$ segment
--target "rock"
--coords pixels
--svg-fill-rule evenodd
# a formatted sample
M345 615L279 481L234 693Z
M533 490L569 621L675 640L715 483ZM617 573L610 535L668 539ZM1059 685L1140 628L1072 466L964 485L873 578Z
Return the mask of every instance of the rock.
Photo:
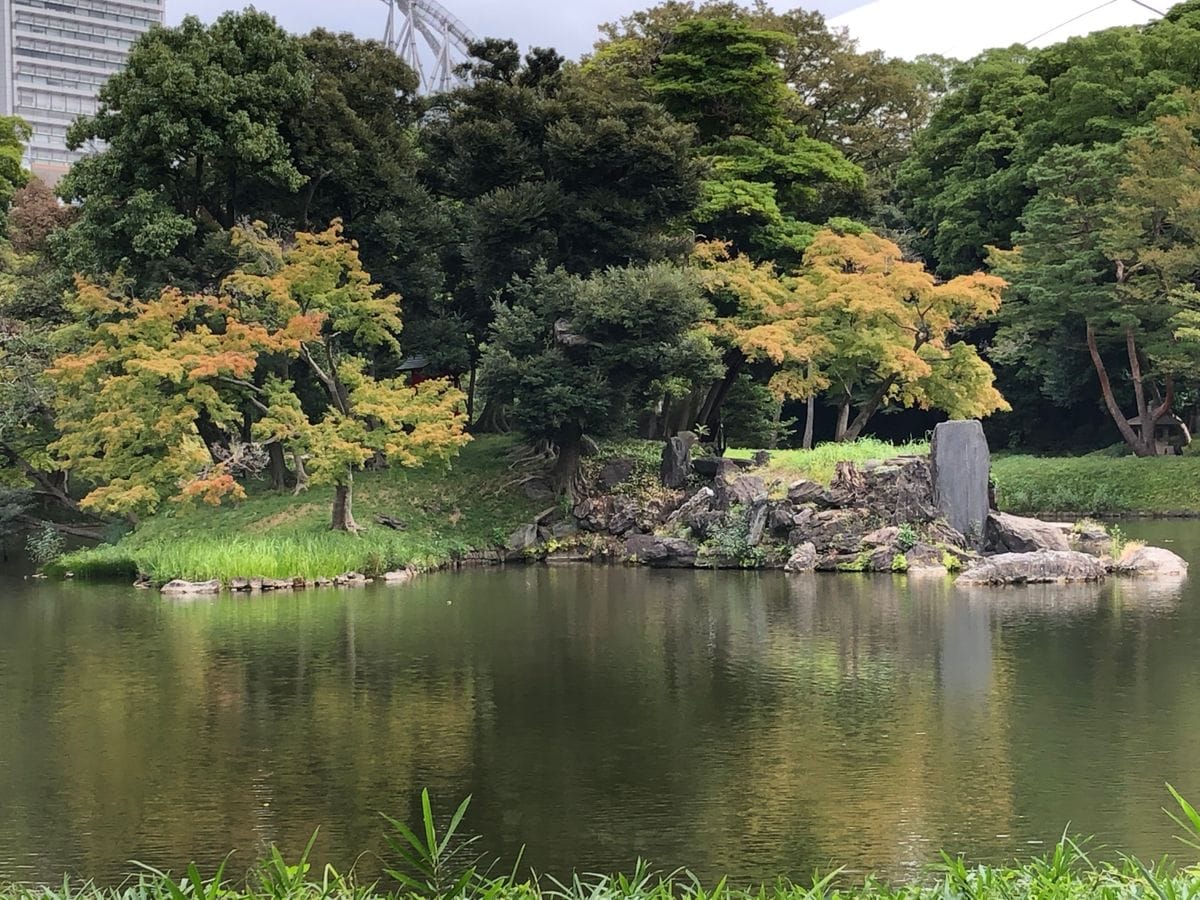
M413 570L405 569L384 573L378 580L390 585L397 585L406 583L411 581L417 576Z
M604 464L597 477L598 488L607 492L629 480L635 472L637 464L633 458L627 457L619 457L611 460Z
M720 508L728 508L734 506L750 506L768 499L768 490L765 483L761 477L753 475L741 475L732 479L724 478L718 478L716 482L716 506Z
M701 513L711 512L715 494L710 487L702 487L692 495L669 516L666 522L668 526L682 525L689 528L693 528L693 522L696 516Z
M877 529L863 536L861 540L863 546L869 547L890 546L896 541L900 529L896 526L889 526L883 528Z
M334 583L332 579L321 577L314 580L314 586L320 588L333 586Z
M870 552L865 569L872 572L891 572L896 571L896 558L904 554L899 554L896 549L890 546L881 546ZM907 571L907 561L905 561L904 570Z
M172 596L185 596L214 595L221 593L221 582L217 580L202 582L192 582L181 580L173 580L162 586L160 590L162 594Z
M1127 553L1114 565L1114 572L1124 575L1148 577L1182 576L1188 573L1189 566L1187 562L1171 551L1161 548L1145 546Z
M294 586L293 580L277 579L262 579L259 589L265 592L283 591L292 590Z
M771 511L769 502L765 499L756 503L751 507L748 518L748 527L747 542L749 546L756 547L761 544Z
M891 525L912 524L926 524L938 518L939 514L934 499L930 465L928 457L899 457L864 468L862 492L855 497L856 505L869 506L879 518Z
M572 511L572 515L581 529L594 533L603 533L608 531L611 508L611 503L608 498L597 497L585 499L576 504Z
M575 520L568 519L563 521L556 523L550 529L552 538L556 540L561 540L573 537L579 534L580 530L579 526Z
M810 540L821 554L831 551L846 553L858 553L863 537L873 526L868 510L857 508L841 510L833 509L815 513L802 524L797 526L789 536L789 542L794 546Z
M795 504L813 504L823 509L833 507L836 501L832 493L823 486L816 482L808 480L799 480L790 486L788 492L788 499Z
M608 521L608 532L614 536L623 536L635 529L638 523L639 508L637 503L631 498L618 496L612 499L612 511Z
M697 554L696 546L687 541L681 539L651 535L634 535L625 542L624 549L627 557L637 562L659 567L693 567Z
M770 451L760 450L753 455L753 464L755 468L764 468L768 466L772 459L772 455Z
M335 577L334 585L340 587L362 587L367 584L367 580L365 576L360 573L354 572L351 572Z
M926 543L916 543L905 555L909 572L939 570L943 573L947 571L943 563L944 551L937 547Z
M990 453L981 423L975 420L940 423L935 427L931 446L933 497L938 510L953 528L967 537L972 548L978 550L983 549L984 533L990 507L989 500Z
M771 507L770 515L768 521L768 527L773 534L786 535L795 525L796 513L793 507L786 503L779 503Z
M1068 539L1071 549L1101 557L1110 557L1113 547L1113 540L1104 527L1100 525L1085 522L1076 524L1072 529Z
M663 485L669 488L681 488L685 486L692 469L690 456L691 451L699 440L693 432L681 432L667 442L662 451L662 461L660 469L660 479Z
M1000 585L1095 581L1102 580L1106 574L1105 565L1094 557L1074 551L1041 550L1027 553L1006 553L986 558L972 567L959 578L956 583L966 585Z
M506 541L505 549L511 553L521 553L535 547L539 542L539 528L536 524L530 523L515 530Z
M254 591L254 580L247 578L232 578L229 582L229 591L237 593L244 593Z
M692 462L692 471L698 476L715 480L720 477L735 477L736 473L753 467L753 461L744 459L734 459L712 455L699 457Z
M791 573L810 572L814 571L817 560L817 551L814 545L808 541L797 546L785 564L785 571Z
M1061 526L1031 518L1020 517L1000 512L992 512L987 516L985 550L990 553L1026 553L1043 550L1066 551L1070 549L1068 539Z

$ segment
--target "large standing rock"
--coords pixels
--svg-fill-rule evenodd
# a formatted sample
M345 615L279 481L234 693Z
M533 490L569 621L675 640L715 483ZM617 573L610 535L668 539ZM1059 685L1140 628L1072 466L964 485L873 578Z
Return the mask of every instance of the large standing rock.
M989 511L990 454L981 423L975 420L940 423L934 430L931 451L934 499L940 513L954 529L966 536L973 549L979 550L983 548L985 526Z
M787 561L784 568L788 573L813 572L817 561L817 551L813 543L805 542L798 546Z
M675 489L684 487L691 472L691 451L699 440L693 432L681 432L667 442L663 449L660 477L664 486Z
M987 517L985 550L990 553L1026 553L1044 550L1065 551L1071 549L1067 535L1061 526L1031 518L1021 517L999 512L991 512Z
M1166 549L1148 546L1139 548L1128 554L1116 563L1114 571L1120 574L1148 577L1187 575L1189 564L1176 554Z
M170 596L194 596L219 594L221 590L221 582L217 580L202 582L191 582L177 579L167 583L161 587L161 593Z
M1073 551L1040 550L1032 553L1006 553L984 559L960 576L957 583L965 585L998 585L1098 581L1106 577L1105 565L1095 557Z
M718 478L715 484L716 490L716 505L721 508L728 508L732 506L750 506L767 500L769 493L765 482L761 477L753 475L741 475L734 478Z
M649 535L634 535L625 542L625 555L637 562L658 567L693 567L697 554L697 549L693 544L681 539Z

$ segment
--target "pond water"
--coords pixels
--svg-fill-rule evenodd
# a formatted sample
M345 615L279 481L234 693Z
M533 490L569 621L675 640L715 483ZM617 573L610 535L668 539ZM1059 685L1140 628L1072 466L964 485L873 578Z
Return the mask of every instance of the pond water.
M65 871L113 882L133 860L176 869L192 857L211 866L234 849L230 872L242 870L272 841L295 855L319 825L318 856L347 868L361 852L381 850L382 811L414 821L421 786L445 814L463 795L474 795L466 825L507 862L525 845L525 860L538 871L629 869L637 858L753 882L841 865L898 877L933 861L941 848L992 862L1039 853L1068 827L1102 845L1148 857L1181 850L1165 813L1167 781L1200 802L1200 568L1192 581L965 592L945 582L869 576L819 576L535 567L431 576L401 588L178 602L124 587L0 580L0 880L55 880ZM1126 530L1163 542L1200 564L1200 523L1131 524ZM368 854L357 865L370 874L379 864Z

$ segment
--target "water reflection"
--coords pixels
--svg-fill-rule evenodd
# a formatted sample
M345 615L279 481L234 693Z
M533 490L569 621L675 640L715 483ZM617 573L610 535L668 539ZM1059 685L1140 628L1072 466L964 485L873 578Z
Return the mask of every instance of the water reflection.
M1191 763L1200 732L1200 681L1194 649L1200 630L1194 586L1157 582L964 592L944 580L563 568L531 568L427 578L402 588L170 603L122 588L8 583L0 613L0 877L55 878L65 869L114 879L132 857L171 867L194 855L211 865L233 847L246 863L269 841L296 851L321 824L320 854L346 865L363 849L379 849L379 810L413 816L416 792L427 785L443 806L474 793L470 824L506 859L527 844L526 859L539 870L628 867L639 857L755 880L836 864L897 874L934 859L939 847L993 859L1029 852L1029 841L1053 840L1066 823L1148 856L1172 849L1162 806L1164 780L1200 797L1200 775Z

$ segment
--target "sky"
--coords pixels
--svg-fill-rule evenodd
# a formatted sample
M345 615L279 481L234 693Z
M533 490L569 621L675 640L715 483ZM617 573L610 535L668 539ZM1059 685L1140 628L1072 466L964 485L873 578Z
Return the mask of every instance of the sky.
M802 5L823 11L835 25L847 27L863 48L882 49L890 55L908 57L926 52L966 58L988 47L1024 42L1064 24L1036 43L1043 44L1111 25L1140 24L1154 18L1154 14L1130 0L994 0L815 0L777 3L782 9ZM513 37L523 46L551 46L573 58L591 49L599 24L653 4L651 0L441 0L442 4L479 36ZM318 26L354 32L364 37L382 37L387 9L380 0L254 0L256 7L274 14L281 24L293 31L306 31ZM242 7L240 0L167 0L167 19L172 25L190 13L209 21L225 9ZM1078 21L1063 25L1078 15Z

